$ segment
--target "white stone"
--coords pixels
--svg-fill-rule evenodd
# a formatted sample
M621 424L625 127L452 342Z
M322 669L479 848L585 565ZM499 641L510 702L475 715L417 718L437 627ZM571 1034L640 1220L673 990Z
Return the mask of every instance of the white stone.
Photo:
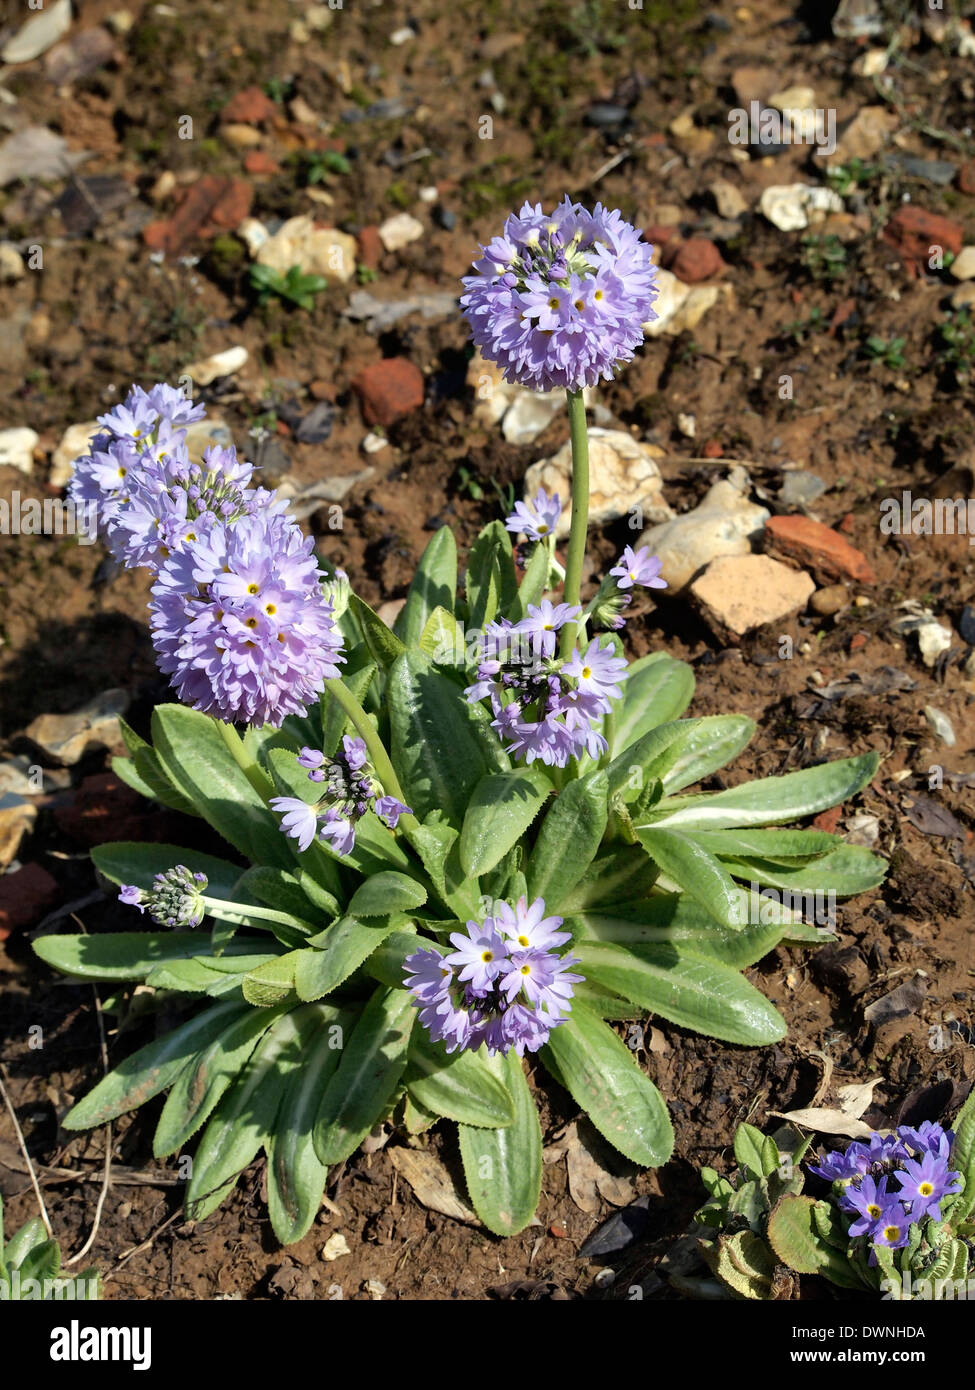
M11 243L3 241L0 245L0 282L7 283L20 279L25 273L25 267L23 259L16 247Z
M412 27L408 26L404 26L394 31L390 36L390 43L395 46L401 46L415 38L416 34Z
M518 445L531 443L566 406L565 392L538 393L526 390L519 393L504 415L501 432L508 442Z
M424 235L424 225L409 213L403 212L384 221L378 229L378 235L386 251L394 252L419 239Z
M389 441L387 437L374 431L371 431L364 436L361 445L362 451L368 454L374 454L379 452L388 447Z
M924 710L925 718L937 737L948 747L954 747L956 743L956 735L951 721L946 714L931 705L925 705Z
M45 52L70 29L72 22L71 0L55 0L54 4L47 6L27 19L15 35L6 44L0 53L3 63L18 64L31 61Z
M678 428L683 436L690 439L696 438L696 416L692 413L679 413L677 419Z
M25 731L25 736L52 760L64 766L74 765L89 752L114 747L121 742L119 717L125 713L129 702L128 694L122 689L114 688L102 693L80 709L65 715L43 714L34 719Z
M339 1231L329 1237L321 1253L321 1258L326 1261L333 1261L343 1256L350 1255L351 1251L346 1236Z
M642 325L647 337L674 336L694 328L717 301L723 292L730 294L730 286L706 285L686 285L668 270L659 268L656 279L658 294L653 306L657 318Z
M975 245L968 245L963 247L949 268L950 274L959 281L969 281L975 279Z
M14 427L0 430L0 467L12 467L28 475L33 472L33 452L39 440L38 434L28 427Z
M768 98L768 105L780 111L803 111L814 108L816 104L816 94L814 89L806 85L794 85L775 93Z
M868 50L859 57L854 64L854 72L858 75L866 77L878 76L886 70L889 61L888 50L881 48Z
M438 191L436 185L429 185L419 189L419 197L420 201L426 204L432 204L436 202L438 198Z
M206 359L186 365L180 374L188 376L199 386L206 386L219 378L232 375L241 369L247 361L249 355L246 347L238 345L212 355Z
M258 218L248 217L243 220L236 229L236 233L244 242L252 258L256 258L260 250L269 240L271 235L267 227Z
M750 632L771 624L786 621L805 607L815 587L811 577L765 555L750 554L724 555L712 561L701 576L690 585L690 593L705 619L720 639L734 642Z
M102 431L102 427L95 421L88 421L68 427L61 439L52 456L49 482L53 487L64 488L72 476L74 460L87 452L91 438Z
M353 237L336 229L317 227L310 215L301 215L287 220L278 231L259 247L256 256L257 263L273 268L283 275L294 266L298 266L307 274L317 274L331 280L346 282L354 277L356 268L356 243Z
M474 419L484 425L493 425L502 420L502 431L506 441L520 445L532 442L566 406L565 392L538 393L520 385L506 382L499 367L476 353L468 365L467 382L475 396ZM583 399L587 408L597 409L595 388L584 388Z
M925 665L929 668L933 668L937 658L941 653L949 650L952 644L952 632L935 620L923 624L916 629L919 648Z
M720 217L727 220L734 220L743 215L748 209L748 204L738 188L728 180L719 179L710 185L709 189L714 199L716 208Z
M744 490L747 485L747 476L743 470L734 470L729 479L716 482L698 507L663 524L650 527L640 538L637 546L648 546L661 562L661 573L673 592L681 590L711 561L720 556L750 554L752 540L759 537L770 514L767 509L749 501Z
M664 452L656 446L639 441L626 432L595 427L589 430L590 486L589 524L598 525L619 518L639 507L644 518L653 521L665 521L675 515L663 496L658 460ZM543 487L549 495L557 492L563 500L563 510L556 532L558 538L568 537L571 520L571 445L568 441L557 453L532 465L527 471L524 490L527 499Z
M829 212L843 211L843 201L836 192L822 186L797 183L789 185L774 185L765 189L760 199L759 208L763 215L778 228L783 231L802 230L814 222L823 220Z

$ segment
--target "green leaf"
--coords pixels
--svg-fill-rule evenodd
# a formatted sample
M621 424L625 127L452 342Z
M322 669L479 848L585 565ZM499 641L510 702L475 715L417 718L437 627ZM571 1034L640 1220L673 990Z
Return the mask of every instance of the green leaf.
M8 1270L18 1269L32 1251L43 1246L48 1238L43 1222L38 1218L32 1218L19 1228L6 1245L3 1252L3 1261Z
M474 733L472 709L455 683L435 671L423 654L409 652L398 659L390 669L386 696L390 714L393 763L403 786L407 802L421 822L433 812L439 812L458 829L462 823L468 802L478 782L488 769L480 738Z
M150 889L157 874L182 864L194 872L203 872L208 878L207 896L230 899L234 894L245 870L221 858L192 849L167 844L130 842L122 841L95 846L91 852L92 859L100 873L116 884L133 884L144 890Z
M472 629L480 629L500 611L505 614L516 597L517 589L510 534L500 521L492 521L482 529L469 552L465 585Z
M733 876L761 886L772 886L799 898L824 898L828 895L854 896L877 887L883 881L887 868L886 860L862 847L842 844L829 854L805 863L800 862L787 866L759 858L734 858L722 855L720 861ZM822 909L821 903L817 911L807 913L819 920ZM699 832L687 832L689 838L698 839ZM801 902L795 905L806 911L806 904Z
M535 1213L540 1194L543 1165L541 1132L536 1105L526 1080L521 1059L512 1050L505 1056L498 1055L488 1060L487 1066L513 1101L514 1119L504 1128L479 1128L461 1123L458 1127L460 1149L469 1194L474 1208L483 1224L497 1236L515 1235L528 1225Z
M75 1104L61 1122L67 1130L84 1129L98 1126L142 1105L170 1085L201 1050L222 1033L232 1021L251 1011L237 1000L213 1005L125 1059L106 1076L80 1101Z
M731 928L741 928L748 921L746 896L735 885L730 875L719 860L688 836L654 826L637 828L637 836L646 851L664 874L705 908L721 925Z
M240 879L236 889L242 896L251 895L267 906L281 909L295 918L310 922L319 930L324 924L318 915L323 912L333 918L342 914L338 900L319 888L313 899L308 890L316 887L305 874L302 881L296 876L296 872L262 866L257 866L246 871Z
M623 687L623 694L615 709L615 730L611 755L620 754L657 725L676 720L688 706L693 694L695 682L692 669L685 663L674 659L664 652L654 652L632 663Z
M730 1235L719 1236L714 1272L736 1295L744 1299L757 1300L767 1299L770 1295L772 1276L774 1272L775 1260L765 1241L752 1230L743 1230Z
M544 544L537 544L530 557L516 595L506 607L506 613L514 621L519 621L527 615L528 605L536 605L540 602L548 581L551 566L549 547Z
M653 1167L665 1163L673 1152L674 1134L663 1099L656 1087L637 1065L631 1053L610 1028L583 1005L576 1003L567 1022L553 1029L541 1056L547 1067L547 1057L553 1057L557 1076L603 1136L634 1163Z
M716 856L740 859L754 858L794 867L798 861L822 860L824 856L843 846L843 841L836 835L814 830L770 829L740 829L736 830L695 830L692 837Z
M152 719L154 745L166 774L182 793L191 800L210 825L250 861L289 867L292 861L286 838L280 832L277 819L232 756L215 720L183 705L168 704L156 707Z
M61 1267L61 1257L58 1242L54 1239L47 1239L41 1243L34 1245L20 1262L19 1269L22 1281L35 1280L42 1284L46 1281L53 1281L57 1276Z
M299 1036L300 1060L286 1079L279 1110L270 1139L267 1170L269 1215L276 1237L285 1245L299 1240L307 1233L320 1209L328 1170L315 1153L313 1138L314 1123L322 1095L338 1065L345 1037L351 1030L355 1015L349 1010L343 1010L324 1003L315 1003L295 1012Z
M768 1226L768 1239L778 1259L789 1268L799 1273L819 1274L842 1287L856 1288L861 1286L846 1260L835 1248L820 1237L814 1217L816 1206L827 1207L826 1203L817 1203L810 1197L788 1194L779 1201L769 1217Z
M437 607L430 616L419 639L419 649L438 665L445 666L464 667L466 654L464 627L446 608Z
M458 831L439 822L423 826L411 826L406 832L409 841L419 856L436 892L449 910L455 913L458 919L465 920L475 917L480 909L478 883L463 871L460 860Z
M350 598L349 610L356 618L362 631L365 642L373 659L384 671L388 671L393 664L406 650L404 644L367 604L352 591Z
M570 783L558 796L544 817L526 869L529 899L543 898L549 911L556 910L582 877L598 851L608 820L608 780L605 771L598 771Z
M296 1021L296 1011L292 1010L275 1019L252 1054L237 1082L225 1092L211 1116L194 1156L192 1176L186 1192L186 1211L188 1220L200 1221L217 1208L234 1187L239 1176L255 1157L262 1145L268 1145L285 1084L293 1069L301 1064L301 1034Z
M740 1167L748 1178L759 1179L769 1176L777 1171L780 1165L779 1153L773 1141L764 1135L756 1128L746 1123L741 1123L736 1131L734 1138L734 1153Z
M552 784L539 767L532 766L501 773L489 773L478 782L471 797L464 819L459 848L461 866L466 874L478 876L493 869L529 827L553 789Z
M333 991L361 966L394 928L395 922L377 920L367 926L352 915L346 915L330 927L317 939L321 944L321 949L307 949L299 953L295 969L295 986L299 998L306 1001L316 1000Z
M183 1068L169 1092L154 1135L152 1152L156 1158L162 1158L179 1151L206 1120L223 1094L245 1065L259 1041L281 1012L249 1009L239 1014Z
M404 605L394 623L393 632L408 647L416 647L432 613L439 607L452 613L456 596L457 572L457 552L455 538L449 526L445 525L435 531L422 556L416 570Z
M348 912L352 915L363 917L385 916L397 912L406 912L422 906L427 900L426 889L414 879L405 874L393 871L385 871L370 877L357 889L349 903Z
M64 973L81 979L122 981L129 980L143 981L157 966L198 956L205 951L207 940L206 933L194 932L153 931L149 932L122 932L95 936L86 934L39 937L33 944L34 952L48 964ZM229 956L253 950L256 942L252 939L241 943L233 942L226 948Z
M575 942L573 950L579 959L581 973L644 1008L680 1026L726 1041L746 1045L761 1045L780 1040L786 1033L784 1021L767 999L739 973L716 960L702 958L671 944L644 945L632 950L622 946L584 940Z
M121 732L130 758L116 757L112 759L112 770L124 781L141 794L183 814L199 816L197 808L173 786L164 771L155 750L124 721L120 719Z
M511 1124L514 1119L514 1105L506 1088L496 1075L484 1047L474 1051L459 1051L452 1055L447 1054L442 1043L433 1043L424 1028L416 1028L412 1035L404 1077L407 1090L416 1102L434 1114L477 1127L496 1128Z
M335 697L326 687L321 698L322 726L322 749L329 758L335 754L343 734L349 726L348 715ZM362 705L378 669L375 662L369 661L354 671L343 670L342 681L358 703Z
M562 898L560 909L564 915L591 907L602 908L619 902L641 898L649 892L659 875L659 869L649 860L641 845L614 846L611 850L597 856L571 891Z
M320 1161L327 1165L340 1162L349 1157L388 1109L405 1066L409 1040L415 1017L412 995L406 990L381 987L370 998L348 1040L337 1069L323 1095L314 1130L314 1146Z
M664 799L647 817L647 828L713 830L768 825L801 819L840 803L859 792L874 776L880 761L879 753L868 753L776 777L757 780L713 794Z
M307 950L296 949L264 962L247 973L241 983L242 995L248 1003L260 1009L272 1008L294 999L296 971L300 960L308 954L314 954Z
M954 1123L955 1137L952 1147L950 1167L961 1175L965 1185L959 1195L955 1214L957 1219L966 1220L975 1210L975 1088L974 1086Z
M755 731L755 721L742 716L714 716L667 723L654 728L625 750L608 768L611 795L620 792L627 802L635 800L644 785L659 779L666 795L703 779L733 759L749 742Z

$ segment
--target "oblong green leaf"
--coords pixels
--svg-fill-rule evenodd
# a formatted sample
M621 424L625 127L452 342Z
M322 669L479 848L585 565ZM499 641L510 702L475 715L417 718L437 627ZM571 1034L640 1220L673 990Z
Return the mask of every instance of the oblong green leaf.
M659 779L665 794L670 794L706 777L729 762L748 744L755 732L755 721L743 716L729 715L675 721L655 727L630 746L609 765L610 793L620 792L626 801L635 799L643 785ZM639 778L633 775L638 770Z
M265 797L259 794L229 750L226 739L238 737L230 725L222 733L214 719L180 704L157 705L152 717L153 743L165 773L182 794L189 798L212 827L250 861L290 867L291 852ZM271 795L271 782L256 766L254 776L267 782L267 796Z
M539 766L534 765L501 773L490 773L482 778L475 787L465 814L459 845L460 860L465 873L476 877L493 869L530 826L554 788Z
M713 794L665 799L646 816L647 827L675 829L726 829L777 824L801 819L841 803L861 790L874 776L880 761L879 753L869 753L770 778L760 779Z
M840 844L837 849L817 859L789 866L759 858L737 858L721 855L720 860L734 877L782 890L783 894L798 900L804 912L807 904L802 900L822 900L834 895L840 897L854 896L877 887L885 878L887 863L883 858L860 846Z
M407 1090L417 1103L437 1115L477 1127L497 1128L513 1123L515 1106L503 1083L497 1077L484 1048L447 1054L442 1043L433 1043L424 1028L416 1028L412 1034L404 1077Z
M613 745L610 751L611 758L629 747L656 726L677 719L689 705L695 686L695 679L691 667L663 652L654 652L631 664L623 689L622 697L615 707Z
M771 1003L737 971L715 960L697 956L669 943L646 944L632 949L603 942L577 941L573 947L582 973L642 1007L682 1027L728 1042L756 1046L780 1040L786 1033L785 1021Z
M674 1135L664 1101L656 1087L640 1069L633 1056L608 1025L577 1002L567 1022L553 1029L541 1056L547 1067L549 1056L554 1060L556 1078L565 1086L602 1135L631 1161L651 1168L666 1162L673 1151Z
M52 935L39 938L33 943L34 952L48 964L66 974L82 979L114 981L145 980L153 970L166 963L187 960L204 954L208 939L205 932L152 931L148 932L123 932L100 935L76 934ZM253 938L242 938L230 943L225 950L228 956L252 953L265 944Z
M456 595L457 575L457 551L455 538L449 526L445 525L438 528L427 545L415 571L405 603L394 623L393 632L408 647L416 646L432 613L438 606L453 612Z
M437 811L459 830L471 795L480 778L488 771L481 740L474 732L472 708L456 684L434 670L427 657L413 651L398 658L389 672L386 696L390 714L392 759L412 811L420 821Z
M399 923L380 919L373 919L368 925L347 914L318 937L319 946L300 951L295 962L294 983L299 998L306 1001L314 1001L333 991L363 963Z
M245 1065L263 1034L280 1015L280 1011L250 1009L238 1015L184 1067L169 1092L154 1134L153 1153L157 1159L178 1152L206 1120L224 1092Z
M385 871L372 876L359 886L349 903L348 914L360 917L384 916L397 912L405 912L422 906L427 900L427 891L414 877L395 871Z
M514 1112L512 1122L503 1128L487 1129L462 1124L458 1126L460 1148L469 1195L473 1206L483 1224L497 1236L515 1235L528 1225L535 1213L540 1195L543 1168L542 1139L536 1104L525 1077L522 1061L513 1050L488 1060L488 1066L511 1098Z
M67 1113L62 1122L66 1129L87 1129L105 1123L145 1103L170 1085L201 1050L222 1033L231 1021L252 1010L235 999L211 1006L157 1040L143 1047L122 1061Z
M744 926L748 920L745 896L718 859L689 837L654 825L650 827L638 827L636 833L643 847L665 875L704 907L722 925L732 928Z
M789 928L781 919L782 913L769 914L770 920L763 922L757 913L745 927L732 929L720 926L709 913L686 894L654 895L641 903L622 905L603 911L595 909L566 916L565 925L577 939L588 938L631 947L647 944L668 944L687 948L695 954L719 961L735 969L743 969L759 960L783 940Z
M326 1165L341 1162L352 1153L387 1110L405 1067L409 1040L415 1017L413 997L407 990L380 987L367 1003L347 1043L337 1069L324 1092L314 1128L314 1146L320 1161Z
M525 871L530 900L541 896L550 911L558 908L564 898L577 884L596 855L608 822L608 778L603 770L571 782L558 796L545 815Z
M284 1244L294 1243L307 1233L321 1205L328 1170L314 1151L313 1131L321 1097L340 1060L346 1035L352 1031L354 1012L318 1002L296 1012L301 1059L288 1076L270 1140L267 1169L269 1214L276 1237Z
M378 666L387 671L395 661L406 649L403 643L366 603L353 591L350 596L349 611L359 623L367 648Z
M186 1194L186 1211L188 1220L202 1220L217 1208L234 1187L239 1176L255 1157L262 1145L268 1144L287 1078L294 1067L300 1064L300 1033L296 1019L296 1010L280 1015L263 1035L238 1080L225 1092L211 1116L193 1158L193 1170Z

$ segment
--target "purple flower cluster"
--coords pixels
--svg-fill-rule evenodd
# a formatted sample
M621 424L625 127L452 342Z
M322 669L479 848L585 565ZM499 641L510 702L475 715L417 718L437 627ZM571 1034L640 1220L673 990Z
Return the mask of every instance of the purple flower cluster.
M342 749L330 760L321 750L303 747L298 756L298 763L308 770L309 779L324 786L324 795L313 804L295 797L274 797L268 804L282 816L281 827L285 834L296 840L301 851L308 848L317 834L339 855L348 855L354 847L356 822L371 809L389 828L395 828L401 815L412 811L396 798L384 793L368 762L366 745L362 739L345 735L342 741Z
M149 610L158 663L186 704L230 722L279 725L289 714L301 714L320 694L324 681L338 676L341 640L335 628L333 609L323 592L312 545L269 490L252 486L252 467L231 448L208 448L199 464L189 460L184 426L202 418L204 410L167 385L154 386L149 393L135 386L124 402L99 420L105 431L92 440L88 454L76 460L69 492L75 502L96 503L100 532L116 557L128 566L147 566L156 573Z
M203 896L208 885L207 876L201 873L193 873L185 865L177 865L171 869L155 875L152 888L145 892L134 885L122 885L118 897L119 901L138 908L141 914L148 910L151 917L158 925L175 929L198 927L203 920L206 910Z
M405 958L406 984L415 997L420 1019L434 1041L443 1041L447 1052L486 1046L490 1054L539 1050L553 1028L565 1022L570 1011L574 985L583 979L568 969L578 963L572 956L558 956L553 949L569 941L570 933L559 931L563 918L545 915L545 902L539 897L529 907L524 896L514 905L499 903L495 914L482 923L467 921L467 931L450 934L454 952L444 955L433 949L422 949Z
M917 1128L902 1126L890 1135L872 1134L866 1142L852 1142L845 1151L831 1151L810 1171L828 1181L842 1185L835 1197L842 1211L852 1219L849 1229L850 1238L866 1236L872 1244L897 1249L908 1244L910 1226L927 1218L941 1220L941 1199L962 1190L961 1175L949 1167L953 1133L928 1120ZM887 1190L891 1181L897 1184L897 1190Z
M618 366L632 358L643 337L643 325L656 317L652 307L657 291L650 247L620 213L597 204L592 213L566 197L550 216L526 201L519 214L507 217L501 237L494 237L463 282L467 291L460 302L479 350L502 368L506 380L543 391L561 388L577 390L613 376Z
M575 649L566 661L556 658L557 635L563 626L579 617L580 608L543 599L539 605L528 605L527 616L516 624L505 618L487 624L481 637L476 681L464 691L471 704L489 697L494 717L491 723L510 752L530 763L538 759L551 766L565 766L571 757L587 752L597 758L608 746L596 724L610 711L612 700L620 697L627 664L610 646L602 647L594 638L584 653Z
M635 551L627 545L620 559L603 581L597 594L590 604L593 621L596 626L618 631L625 626L624 612L632 602L632 589L636 586L658 589L666 588L668 583L660 577L661 561L644 546Z

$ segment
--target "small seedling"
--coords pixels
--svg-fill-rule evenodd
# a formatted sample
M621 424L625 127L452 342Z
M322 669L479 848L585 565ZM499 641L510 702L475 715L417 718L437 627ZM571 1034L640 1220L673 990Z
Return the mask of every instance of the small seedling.
M328 281L321 276L304 274L299 266L293 266L284 274L269 266L255 265L250 268L250 284L257 292L258 304L265 305L273 294L305 310L312 310L315 305L315 296L327 287Z

